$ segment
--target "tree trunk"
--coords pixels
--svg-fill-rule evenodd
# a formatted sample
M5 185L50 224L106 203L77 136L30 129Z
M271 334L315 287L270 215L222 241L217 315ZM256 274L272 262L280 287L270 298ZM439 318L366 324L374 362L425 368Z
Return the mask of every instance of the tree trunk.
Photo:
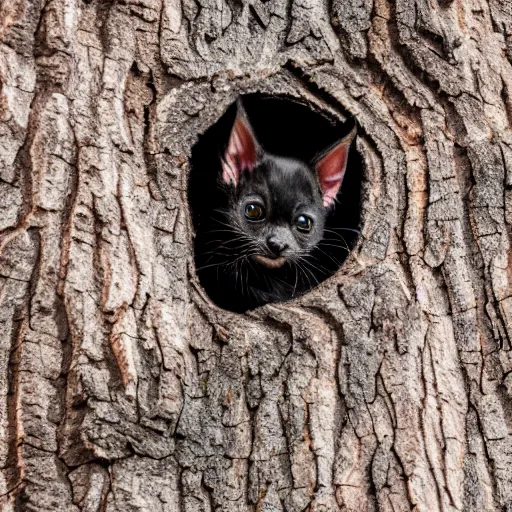
M509 234L512 224L512 4L507 0L242 0L3 0L0 4L0 509L4 511L235 512L248 511L512 511L512 264ZM270 305L243 315L226 312L209 302L195 275L187 183L190 151L198 136L241 94L255 91L301 98L313 107L357 118L360 127L357 148L364 162L361 238L338 274L290 304Z

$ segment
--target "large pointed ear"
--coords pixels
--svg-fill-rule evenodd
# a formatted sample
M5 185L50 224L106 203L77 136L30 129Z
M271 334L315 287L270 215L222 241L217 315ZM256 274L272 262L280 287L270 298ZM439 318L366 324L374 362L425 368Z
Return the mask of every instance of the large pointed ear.
M321 190L323 194L323 203L326 208L332 204L341 186L345 174L350 146L356 135L356 125L350 133L341 140L332 146L320 155L313 164L317 174Z
M237 114L231 132L228 144L222 159L222 178L224 182L237 185L239 180L240 174L246 169L250 171L255 167L260 151L260 147L255 137L240 99L237 102Z

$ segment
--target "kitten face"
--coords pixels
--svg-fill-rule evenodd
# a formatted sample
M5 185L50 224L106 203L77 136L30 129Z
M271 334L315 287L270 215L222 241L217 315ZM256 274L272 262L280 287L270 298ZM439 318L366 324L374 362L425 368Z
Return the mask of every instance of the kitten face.
M355 130L325 152L311 167L299 160L271 155L261 148L252 130L242 105L238 102L238 110L225 153L222 159L222 179L230 191L231 201L228 218L234 230L247 240L247 256L268 269L281 268L287 261L294 262L309 254L322 238L327 210L333 203L344 176L350 144L355 134Z
M269 268L280 266L287 260L293 261L310 252L322 238L326 213L314 171L301 161L264 154L252 171L242 172L232 200L231 219L253 243L254 248L261 257L280 261L269 262L261 258L255 260Z

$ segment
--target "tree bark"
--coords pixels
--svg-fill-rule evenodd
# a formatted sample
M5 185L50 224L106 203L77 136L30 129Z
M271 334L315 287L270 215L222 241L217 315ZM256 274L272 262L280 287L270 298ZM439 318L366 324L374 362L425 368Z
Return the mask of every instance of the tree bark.
M0 438L0 509L4 511L167 511L172 512L311 511L512 511L512 264L509 232L512 226L512 4L507 0L241 0L3 0L0 4ZM364 162L361 238L338 273L302 298L239 315L220 310L208 300L195 275L187 185L190 151L198 136L241 94L255 91L300 98L315 108L357 118L360 127L357 148Z

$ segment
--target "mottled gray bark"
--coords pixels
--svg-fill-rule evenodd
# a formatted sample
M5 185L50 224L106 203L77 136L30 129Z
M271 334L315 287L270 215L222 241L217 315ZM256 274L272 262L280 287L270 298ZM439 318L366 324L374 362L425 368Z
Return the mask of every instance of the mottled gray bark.
M0 0L0 469L0 510L160 512L323 511L512 511L512 264L509 231L512 225L512 4L505 0L126 0ZM294 303L269 306L245 315L228 314L209 303L195 277L186 189L190 149L200 132L216 120L237 94L257 90L304 98L313 107L358 118L360 129L357 146L365 165L362 237L341 270L318 288Z

